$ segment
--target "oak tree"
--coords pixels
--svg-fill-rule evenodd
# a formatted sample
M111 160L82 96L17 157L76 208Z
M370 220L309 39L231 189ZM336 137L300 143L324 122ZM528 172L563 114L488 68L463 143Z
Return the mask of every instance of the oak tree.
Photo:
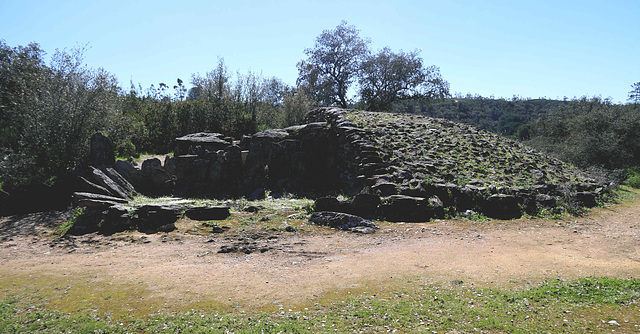
M449 84L442 78L438 67L434 66L423 67L423 61L417 50L409 53L400 52L396 54L386 47L377 54L370 56L361 64L359 78L361 101L367 110L390 110L394 102L410 98L419 98L429 100L436 98L443 98L449 95Z
M344 21L334 29L323 31L316 39L314 47L304 50L308 58L297 64L299 75L297 83L309 91L321 105L328 105L337 104L345 109L348 105L347 90L357 77L359 66L369 53L369 40L359 36L359 30Z

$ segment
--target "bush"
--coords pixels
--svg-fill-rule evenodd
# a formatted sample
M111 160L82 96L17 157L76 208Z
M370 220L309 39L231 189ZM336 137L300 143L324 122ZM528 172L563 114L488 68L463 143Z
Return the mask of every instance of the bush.
M633 188L640 189L640 167L633 167L635 168L630 168L626 171L628 176L627 177L624 183L626 185Z
M137 151L136 146L130 141L126 141L126 142L120 145L116 148L116 153L118 157L127 159L127 158L133 156L131 157L137 158L140 156Z
M640 189L640 175L636 175L636 176L629 177L625 182L625 184L633 188Z
M119 99L117 81L114 76L101 69L96 70L88 68L83 62L83 49L67 51L57 51L52 55L50 65L45 64L44 53L35 42L27 46L12 48L0 40L0 136L0 180L7 190L45 182L64 176L80 160L86 157L89 151L89 138L96 132L104 131L108 133L115 128L114 124L127 125L117 121L121 116L114 106Z

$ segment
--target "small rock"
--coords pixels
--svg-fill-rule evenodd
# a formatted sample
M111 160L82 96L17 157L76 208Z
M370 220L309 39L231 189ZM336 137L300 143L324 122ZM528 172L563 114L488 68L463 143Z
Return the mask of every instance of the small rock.
M261 205L251 205L244 208L243 207L243 211L253 213L259 212L260 211L265 209L267 208Z
M378 229L378 226L367 220L361 217L344 213L323 211L324 212L314 212L309 220L317 225L326 226L343 230L364 233L363 227L369 228L373 230ZM356 231L353 229L359 229Z
M223 245L218 252L219 253L228 253L237 252L238 250L239 249L235 246L231 245Z

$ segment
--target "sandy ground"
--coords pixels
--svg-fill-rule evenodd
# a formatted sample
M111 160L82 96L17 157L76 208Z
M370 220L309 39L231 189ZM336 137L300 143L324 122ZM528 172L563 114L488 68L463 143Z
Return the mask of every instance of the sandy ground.
M626 278L640 276L640 199L592 211L587 217L558 220L527 220L478 222L462 221L446 221L412 224L383 223L374 235L362 235L303 224L296 232L274 231L267 233L262 230L237 232L232 229L220 234L197 231L198 222L182 221L175 232L150 235L134 232L103 236L94 234L56 239L51 237L51 229L67 219L66 213L53 212L17 217L0 218L0 298L27 292L41 294L49 306L71 311L92 307L113 312L152 312L214 307L256 310L312 307L314 303L329 301L351 294L378 293L402 287L408 280L418 280L423 283L450 284L454 282L477 286L520 287L546 279L603 276ZM250 253L218 253L222 246L236 242L254 243L267 251Z

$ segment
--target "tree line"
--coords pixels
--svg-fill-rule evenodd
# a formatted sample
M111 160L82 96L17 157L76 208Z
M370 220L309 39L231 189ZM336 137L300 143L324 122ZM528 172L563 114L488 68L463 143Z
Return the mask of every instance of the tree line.
M192 89L186 88L183 80L179 79L172 86L162 83L144 90L132 84L129 90L122 89L114 76L103 69L90 69L83 62L83 49L55 51L48 65L45 61L45 53L35 42L25 46L11 47L0 40L0 183L1 189L9 190L36 183L52 184L70 172L76 164L88 156L90 136L99 131L113 140L117 154L126 157L141 152L168 153L175 138L190 133L206 131L223 133L236 138L267 128L277 128L300 123L306 112L316 106L316 102L301 89L287 85L277 77L265 78L252 72L231 74L221 57L214 69L202 75L192 74Z
M144 89L131 83L129 90L120 87L115 76L101 68L91 69L83 61L84 48L56 51L47 64L44 52L37 43L12 48L0 39L0 189L10 190L31 184L52 184L72 170L75 164L87 156L91 134L98 132L108 135L114 142L118 154L124 157L142 152L167 153L176 137L195 132L219 132L236 138L268 128L279 128L300 123L307 112L317 106L358 106L362 108L383 110L396 101L411 97L427 99L448 94L448 82L443 81L436 66L424 67L418 51L393 53L388 47L373 55L368 47L369 41L360 37L356 28L343 22L334 29L325 31L317 37L314 47L304 51L308 57L298 64L299 76L296 86L291 86L276 77L266 78L250 71L246 73L231 72L220 57L211 71L204 74L192 74L189 89L181 78L173 84L160 83ZM361 98L354 101L346 95L357 78Z
M609 169L627 168L640 165L638 150L640 83L633 84L628 105L617 105L601 98L565 100L495 99L476 96L450 96L449 83L442 78L438 67L425 64L418 50L393 52L388 46L375 52L370 49L370 39L361 37L358 28L343 22L335 28L323 31L305 52L306 58L297 63L298 79L294 87L275 77L265 77L250 71L244 73L230 71L222 58L218 58L210 72L191 74L190 87L180 78L172 84L160 83L144 89L131 83L128 89L122 89L114 75L102 68L89 68L83 61L84 48L55 51L47 64L45 51L36 43L13 47L0 40L0 191L9 191L32 184L53 184L70 173L78 161L88 156L90 136L98 131L112 138L118 155L125 157L143 152L161 154L169 152L176 137L195 132L218 132L236 138L269 128L280 128L300 123L307 112L317 106L336 106L369 110L417 113L469 123L504 135L514 137L582 166L596 166Z

